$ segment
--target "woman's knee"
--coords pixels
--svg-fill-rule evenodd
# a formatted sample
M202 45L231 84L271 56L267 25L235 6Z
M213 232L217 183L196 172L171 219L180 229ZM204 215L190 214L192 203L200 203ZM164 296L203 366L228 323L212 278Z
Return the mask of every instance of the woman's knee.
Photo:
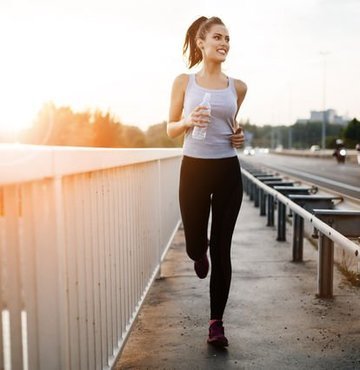
M197 261L203 257L207 250L207 237L205 240L191 241L193 242L186 241L186 250L188 255L193 261Z

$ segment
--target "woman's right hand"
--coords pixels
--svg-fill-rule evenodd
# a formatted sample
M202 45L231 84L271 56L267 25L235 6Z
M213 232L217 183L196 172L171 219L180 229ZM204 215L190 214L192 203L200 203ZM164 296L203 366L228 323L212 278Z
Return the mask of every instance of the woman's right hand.
M197 106L184 121L184 124L186 128L190 128L194 126L202 127L206 127L208 123L209 125L210 119L210 112L209 112L207 107L205 106Z

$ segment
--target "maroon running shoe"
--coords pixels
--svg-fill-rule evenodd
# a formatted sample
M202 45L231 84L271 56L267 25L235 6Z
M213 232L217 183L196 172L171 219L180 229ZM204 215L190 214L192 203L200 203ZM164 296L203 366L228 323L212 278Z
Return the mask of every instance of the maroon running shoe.
M194 269L197 275L200 279L202 279L206 278L207 275L209 270L209 263L207 255L207 253L205 253L203 257L199 260L194 262Z
M224 329L222 320L218 320L214 322L214 323L210 325L209 330L209 336L207 342L215 346L220 347L227 347L228 345L228 341L224 334Z

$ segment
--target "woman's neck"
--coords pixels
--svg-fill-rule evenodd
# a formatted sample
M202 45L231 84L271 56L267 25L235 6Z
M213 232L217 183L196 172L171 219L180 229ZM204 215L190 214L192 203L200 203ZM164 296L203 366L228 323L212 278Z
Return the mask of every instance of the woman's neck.
M201 70L198 73L199 76L205 78L210 77L210 78L219 76L222 74L221 65L222 64L216 63L217 64L209 63L205 63L207 64L203 64L203 66Z

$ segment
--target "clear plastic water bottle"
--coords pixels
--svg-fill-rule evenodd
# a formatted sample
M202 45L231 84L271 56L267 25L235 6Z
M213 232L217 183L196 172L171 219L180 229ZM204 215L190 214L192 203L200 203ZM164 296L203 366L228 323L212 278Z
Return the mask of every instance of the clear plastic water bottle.
M204 140L206 136L207 126L203 127L194 126L192 133L192 137L195 139L200 140ZM203 106L207 108L206 111L207 112L208 112L210 116L211 112L211 106L210 104L211 94L206 92L201 103L200 102L200 106Z

